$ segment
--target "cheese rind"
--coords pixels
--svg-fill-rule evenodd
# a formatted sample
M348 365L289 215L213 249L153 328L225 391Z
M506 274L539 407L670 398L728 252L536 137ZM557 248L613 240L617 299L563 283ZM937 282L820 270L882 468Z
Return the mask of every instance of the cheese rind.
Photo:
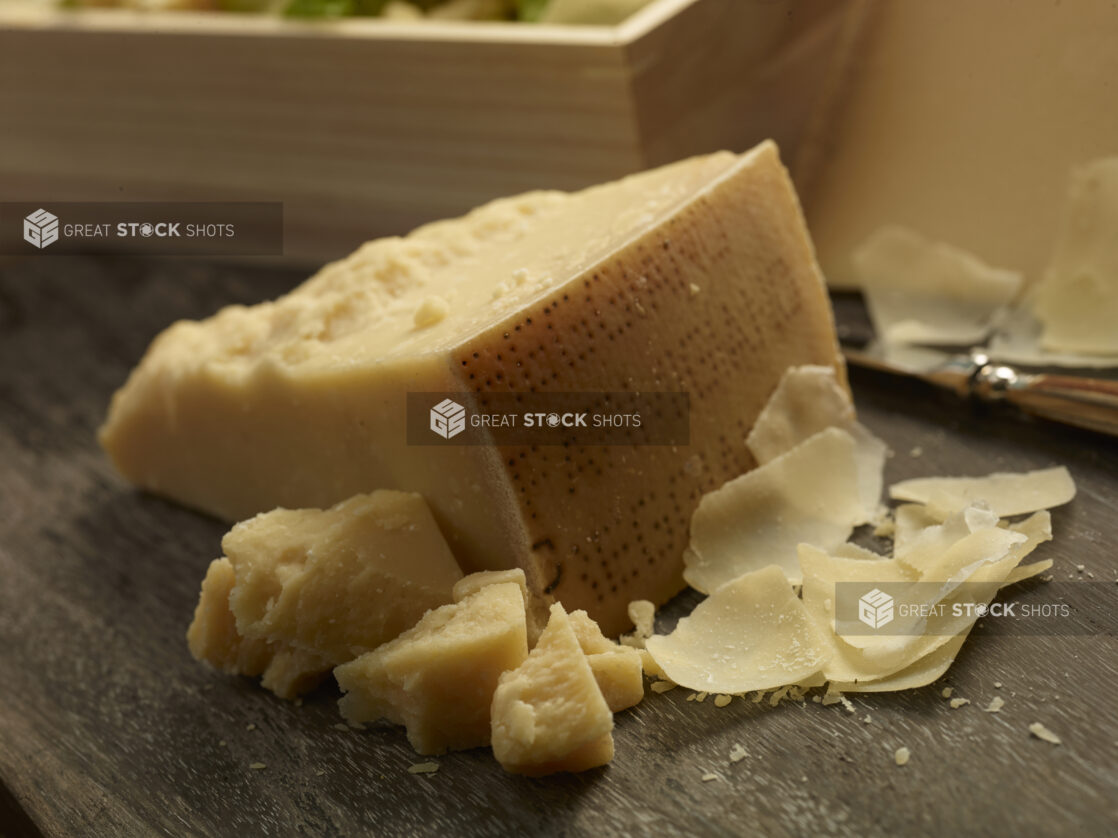
M831 313L793 188L773 144L766 143L741 156L722 153L689 160L572 195L539 193L496 201L458 220L428 225L401 239L373 241L277 301L225 309L204 323L177 323L157 338L113 403L100 440L121 472L139 485L227 519L242 519L267 508L325 507L355 494L385 487L422 493L465 570L524 568L537 610L553 598L589 612L610 636L626 629L625 605L635 597L661 603L679 590L688 519L700 495L753 466L748 452L738 444L787 366L808 363L833 365L842 377ZM406 393L459 392L472 412L486 392L529 391L686 391L691 397L689 446L408 446ZM448 303L442 320L416 315L433 295Z
M358 495L329 509L275 510L236 525L222 541L237 580L228 599L241 635L286 645L320 656L335 666L381 645L412 626L428 610L450 601L453 586L462 575L422 497L410 493L379 491L369 495Z
M577 772L606 764L613 756L612 714L598 686L568 616L561 605L557 603L550 608L550 618L536 646L520 667L501 676L492 701L492 744L495 757L510 772L534 776L563 772Z
M490 737L490 707L501 673L520 666L528 655L523 589L514 581L487 585L456 603L445 605L427 613L415 626L381 647L335 669L334 674L345 695L338 704L345 719L355 723L385 718L407 727L408 740L421 755L488 745Z

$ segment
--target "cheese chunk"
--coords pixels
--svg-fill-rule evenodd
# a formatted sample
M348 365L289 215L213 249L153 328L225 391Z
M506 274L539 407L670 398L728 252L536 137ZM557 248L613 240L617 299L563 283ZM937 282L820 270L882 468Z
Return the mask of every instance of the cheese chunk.
M797 173L819 257L828 280L837 286L857 286L852 257L859 244L884 225L898 224L971 252L984 261L1023 274L1028 282L1038 280L1046 267L1056 234L1066 179L1072 168L1118 150L1118 113L1113 80L1118 77L1118 8L1109 0L1066 2L990 0L935 0L931 2L875 2L849 78L834 86L836 120L819 124L819 137L805 143L804 161L819 160L817 170Z
M520 568L508 570L498 571L480 571L467 575L454 584L452 591L453 602L459 602L491 585L505 583L514 583L520 587L526 601L528 597L525 574Z
M237 578L228 599L239 631L245 637L264 640L319 655L331 665L341 664L392 639L415 624L426 611L450 601L452 588L462 575L422 498L414 494L384 490L351 498L330 509L274 510L238 524L223 538L223 547Z
M122 473L140 486L232 521L275 507L323 507L380 487L418 492L425 498L465 570L523 568L540 614L552 598L588 611L611 637L627 629L626 604L637 597L661 603L679 590L688 523L699 496L754 465L740 442L788 365L829 364L843 377L830 308L793 189L772 142L740 156L724 153L696 158L574 194L536 193L496 201L457 220L434 223L403 237L373 241L274 302L226 308L206 322L177 322L158 337L113 402L100 440ZM459 392L471 416L485 393L534 391L678 391L690 394L689 446L408 445L407 393Z
M582 771L608 763L613 757L612 714L600 690L568 616L561 605L557 603L550 608L550 618L536 646L520 667L501 676L492 704L492 744L495 757L510 772L532 776Z
M349 722L365 722L385 718L406 726L409 742L422 755L487 745L490 738L490 708L500 674L521 665L528 655L523 589L514 581L487 585L458 602L429 611L416 625L396 639L335 669L336 680L346 694L340 701L341 712Z
M644 698L643 671L641 657L637 649L621 645L606 638L596 623L583 611L575 611L568 615L572 627L589 664L597 684L611 711L615 713L638 704Z
M251 639L243 637L237 629L235 618L229 606L229 597L235 583L235 572L230 561L223 557L212 562L202 583L199 601L187 634L188 647L194 658L203 661L228 674L252 676L263 675L262 684L281 698L290 699L317 686L328 672L331 665L321 657L261 638Z

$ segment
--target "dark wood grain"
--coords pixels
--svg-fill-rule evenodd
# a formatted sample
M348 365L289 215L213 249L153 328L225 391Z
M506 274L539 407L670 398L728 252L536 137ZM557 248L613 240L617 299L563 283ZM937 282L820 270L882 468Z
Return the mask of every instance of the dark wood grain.
M399 729L337 730L336 691L325 687L298 706L274 699L249 680L219 676L190 660L183 638L204 568L217 553L224 525L131 489L113 474L93 438L110 396L156 332L176 318L206 315L227 301L251 302L281 293L302 277L261 267L219 267L189 262L43 257L5 264L0 275L0 781L0 833L79 836L184 835L803 835L1106 835L1118 829L1118 643L1113 636L1010 637L989 626L969 643L944 681L974 704L953 711L940 696L941 684L908 693L853 697L856 716L837 706L735 702L723 709L685 701L685 689L654 696L617 719L615 762L607 768L576 776L531 780L506 775L484 749L445 756L437 775L414 776L405 769L418 761ZM1080 487L1076 501L1053 514L1058 539L1035 554L1055 559L1058 580L1082 565L1109 589L1093 606L1100 626L1113 624L1118 571L1118 449L1111 439L963 405L918 384L857 373L852 377L863 420L896 449L886 478L1068 465ZM1040 720L1064 739L1058 748L1029 737L1026 727ZM1023 600L1043 597L1043 583L1026 583L1014 593ZM913 751L909 766L897 768L892 754L902 744ZM1007 701L1000 715L980 711L996 693ZM733 766L727 754L739 742L750 754ZM663 614L669 624L688 604L680 601Z

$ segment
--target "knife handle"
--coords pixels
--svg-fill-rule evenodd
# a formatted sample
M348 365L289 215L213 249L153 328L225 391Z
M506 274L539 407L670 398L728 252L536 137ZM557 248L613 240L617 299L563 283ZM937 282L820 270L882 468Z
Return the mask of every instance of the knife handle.
M988 363L979 368L972 378L972 392L983 399L1004 400L1033 415L1113 435L1118 435L1118 381L1086 377L1021 373L1008 366Z

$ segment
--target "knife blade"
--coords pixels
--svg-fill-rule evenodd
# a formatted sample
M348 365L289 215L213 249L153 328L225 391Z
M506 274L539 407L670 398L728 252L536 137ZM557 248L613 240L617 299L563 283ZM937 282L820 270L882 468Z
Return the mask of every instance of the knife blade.
M1096 377L1026 372L1011 365L995 362L980 348L964 353L953 353L925 347L886 345L873 341L861 347L843 344L843 353L849 363L883 372L916 377L963 397L1007 402L1032 415L1112 435L1118 436L1118 381Z

